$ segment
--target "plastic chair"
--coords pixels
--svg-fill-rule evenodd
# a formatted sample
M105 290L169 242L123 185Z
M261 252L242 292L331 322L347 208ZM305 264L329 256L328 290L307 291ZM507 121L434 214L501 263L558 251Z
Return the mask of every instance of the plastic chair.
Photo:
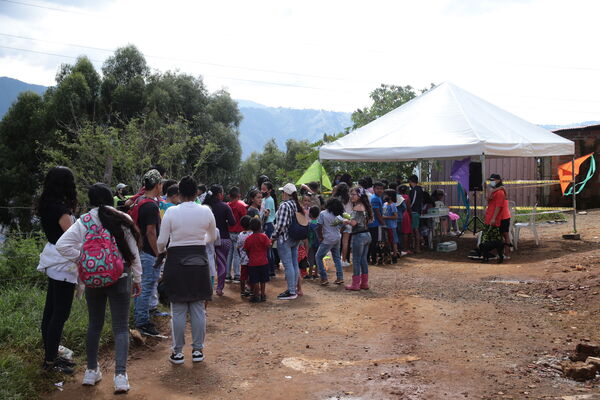
M514 246L516 250L518 247L518 243L520 235L521 228L526 228L531 229L535 240L536 246L539 246L539 238L537 230L536 218L537 202L533 207L532 212L529 219L529 222L520 222L514 224L515 233Z

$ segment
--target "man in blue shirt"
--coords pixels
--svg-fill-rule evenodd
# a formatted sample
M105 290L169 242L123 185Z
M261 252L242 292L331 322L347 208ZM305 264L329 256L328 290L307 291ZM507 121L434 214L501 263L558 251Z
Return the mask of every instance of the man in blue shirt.
M384 185L380 182L376 182L373 186L374 193L370 200L374 216L373 222L368 225L371 236L371 242L369 252L369 256L372 265L377 264L378 247L376 242L383 240L383 238L379 237L380 226L386 227L382 214L383 202L382 196L384 191Z

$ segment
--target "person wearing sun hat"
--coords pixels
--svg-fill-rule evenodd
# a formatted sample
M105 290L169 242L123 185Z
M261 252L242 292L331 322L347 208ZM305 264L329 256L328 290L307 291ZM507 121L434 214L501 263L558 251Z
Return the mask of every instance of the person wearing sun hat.
M298 212L302 212L303 209L299 201L296 186L292 183L288 183L279 189L282 193L282 201L277 213L272 241L277 241L277 247L280 258L284 266L286 282L288 287L286 291L277 296L279 300L289 300L297 298L300 273L298 259L298 251L299 241L290 237L288 231L293 217Z

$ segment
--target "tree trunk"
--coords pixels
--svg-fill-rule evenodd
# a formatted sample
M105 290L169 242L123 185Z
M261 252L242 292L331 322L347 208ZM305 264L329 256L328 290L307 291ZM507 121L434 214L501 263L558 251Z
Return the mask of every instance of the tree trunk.
M110 188L112 185L113 163L113 158L112 154L108 154L105 166L104 178L103 180Z

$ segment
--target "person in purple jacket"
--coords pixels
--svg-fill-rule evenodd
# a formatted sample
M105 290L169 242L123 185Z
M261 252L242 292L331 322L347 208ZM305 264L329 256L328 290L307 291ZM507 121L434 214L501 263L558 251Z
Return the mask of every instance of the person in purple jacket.
M225 283L228 255L232 248L232 242L230 238L229 227L235 225L235 219L232 210L224 201L224 197L223 186L215 184L211 186L204 201L203 205L208 205L211 209L215 218L216 225L220 235L220 246L215 246L215 250L217 261L217 284L216 295L222 296Z

